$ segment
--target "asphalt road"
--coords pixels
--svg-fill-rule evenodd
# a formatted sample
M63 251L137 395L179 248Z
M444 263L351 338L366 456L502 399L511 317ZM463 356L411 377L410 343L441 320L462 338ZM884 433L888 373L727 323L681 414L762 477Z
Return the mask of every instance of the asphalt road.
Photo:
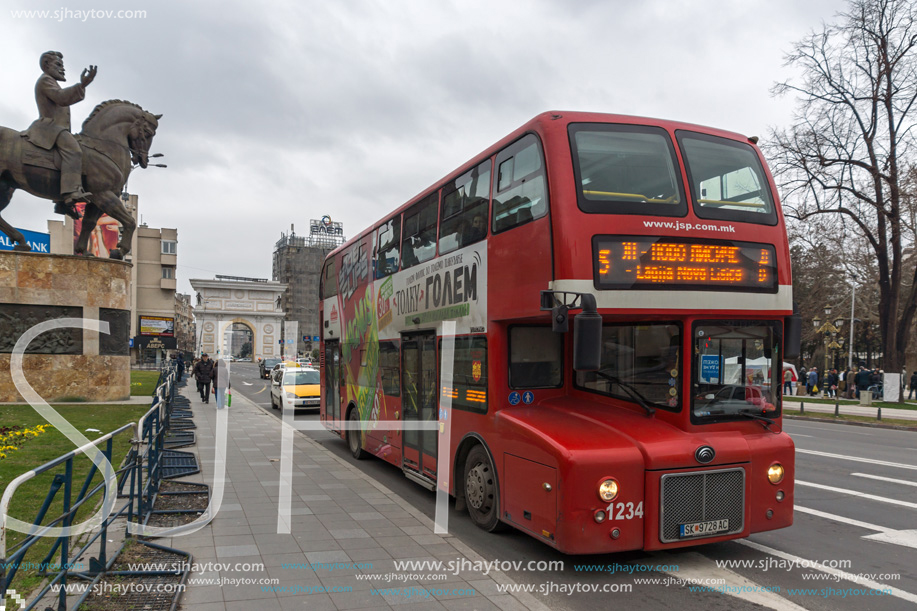
M562 561L564 569L548 572L506 571L517 583L534 585L534 595L552 609L601 610L620 605L633 609L677 608L685 610L711 611L730 609L809 609L813 610L906 609L917 608L917 440L917 433L831 424L787 420L784 428L793 436L797 449L796 515L793 527L752 536L747 540L701 546L670 553L632 553L596 556L565 556L518 531L497 534L485 533L474 526L463 512L450 511L449 531L488 560L527 562L531 560ZM303 431L328 450L348 460L433 518L435 495L404 478L400 470L380 460L353 461L344 441L325 431ZM279 411L270 408L269 381L259 379L256 365L245 363L232 364L232 388L279 418ZM715 592L696 592L682 582L688 579L724 579ZM631 591L606 594L582 590L607 584L632 587ZM317 412L298 412L295 420L318 420ZM669 572L640 570L648 566L669 565ZM606 565L627 565L612 572ZM877 596L875 588L892 592ZM657 583L640 583L644 579L657 579Z

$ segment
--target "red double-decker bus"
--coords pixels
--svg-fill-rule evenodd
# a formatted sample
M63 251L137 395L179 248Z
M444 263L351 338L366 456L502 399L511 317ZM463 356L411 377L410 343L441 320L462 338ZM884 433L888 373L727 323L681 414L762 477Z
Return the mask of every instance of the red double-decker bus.
M782 362L798 353L799 317L793 313L788 239L773 180L753 138L691 124L608 114L552 112L539 115L333 252L326 258L322 276L322 422L346 439L355 457L378 456L428 488L445 487L478 526L490 531L510 525L568 554L672 548L721 541L793 524L794 447L781 422ZM439 448L448 448L448 473L438 468ZM403 423L439 422L424 431Z

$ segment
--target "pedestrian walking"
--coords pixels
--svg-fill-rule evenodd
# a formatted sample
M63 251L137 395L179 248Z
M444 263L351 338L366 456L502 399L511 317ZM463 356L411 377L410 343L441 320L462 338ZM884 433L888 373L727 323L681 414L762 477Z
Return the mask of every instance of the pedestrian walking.
M818 382L818 377L817 368L813 367L809 371L807 378L807 391L810 396L814 396L816 394Z
M212 379L214 392L216 400L217 409L223 409L225 405L227 393L231 387L228 364L222 359L218 359L215 363L212 369Z
M784 395L792 396L792 379L793 377L791 369L785 369L783 378L784 382L784 387L783 389Z
M203 353L200 360L196 364L192 372L196 379L198 392L199 392L203 403L209 403L209 397L213 372L213 363L209 358L208 353Z
M917 390L917 371L914 371L910 378L909 385L909 389L908 400L911 400L912 396Z
M177 368L178 366L177 378L180 383L183 378L183 374L185 369L185 364L182 353L179 353L177 357Z

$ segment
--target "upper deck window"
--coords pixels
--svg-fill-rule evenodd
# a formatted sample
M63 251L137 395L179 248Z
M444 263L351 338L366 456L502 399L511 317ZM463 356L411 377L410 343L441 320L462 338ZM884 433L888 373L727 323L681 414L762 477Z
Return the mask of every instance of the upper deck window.
M684 216L687 210L683 191L677 170L678 166L673 145L666 131L657 127L609 124L570 124L569 132L573 154L575 178L578 189L578 203L582 211L596 213Z
M397 216L382 224L377 230L375 238L374 275L376 279L383 278L396 272L399 267L399 246L401 234L401 217Z
M437 191L414 206L405 213L402 240L402 270L426 261L434 257L436 249L437 212L439 196Z
M547 193L544 175L544 165L538 139L534 134L528 134L497 154L494 181L492 224L492 231L496 233L528 222L541 217L547 213Z
M443 254L479 241L487 236L487 220L490 190L490 177L491 161L487 160L476 168L458 178L451 184L446 186L443 191L440 219L439 253Z
M695 212L699 218L726 220L771 225L777 224L775 207L770 188L761 163L754 149L748 144L724 138L686 131L677 131L676 136L684 155L688 177L695 205Z

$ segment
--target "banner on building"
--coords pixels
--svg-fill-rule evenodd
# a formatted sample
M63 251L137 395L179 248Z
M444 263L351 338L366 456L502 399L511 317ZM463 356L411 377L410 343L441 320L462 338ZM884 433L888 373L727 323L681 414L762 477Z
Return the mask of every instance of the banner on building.
M136 336L133 340L133 346L142 350L174 350L177 346L175 337L153 336Z
M22 233L26 243L31 248L32 252L43 253L50 253L50 234L31 231L22 229L17 229ZM13 250L15 243L10 240L10 238L3 234L0 234L0 251L6 251Z
M161 317L157 317L141 315L139 319L140 336L174 337L174 318Z

